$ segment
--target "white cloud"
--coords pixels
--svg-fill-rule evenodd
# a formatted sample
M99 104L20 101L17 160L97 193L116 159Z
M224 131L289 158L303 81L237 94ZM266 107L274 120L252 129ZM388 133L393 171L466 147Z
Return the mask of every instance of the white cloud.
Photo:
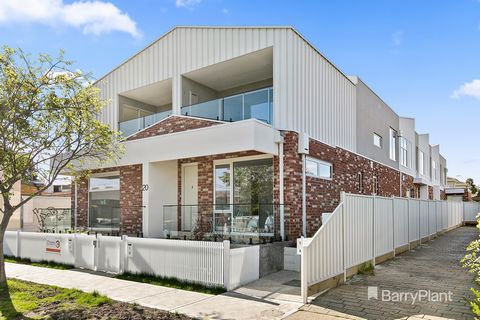
M90 34L99 35L117 31L125 32L137 38L142 36L135 23L131 18L112 3L95 0L91 1L76 1L70 4L63 3L63 0L0 0L0 24L17 23L40 23L50 25L64 25L81 28L85 34Z
M393 46L399 47L398 46L402 45L403 41L404 31L402 30L396 30L392 35L392 42Z
M200 0L176 0L175 3L175 4L177 7L192 8L199 4L202 1Z
M470 82L467 82L463 84L457 89L452 93L451 97L454 98L458 98L462 96L470 96L480 100L480 79L475 79Z
M228 9L227 8L223 8L222 11L223 14L228 15L230 13Z

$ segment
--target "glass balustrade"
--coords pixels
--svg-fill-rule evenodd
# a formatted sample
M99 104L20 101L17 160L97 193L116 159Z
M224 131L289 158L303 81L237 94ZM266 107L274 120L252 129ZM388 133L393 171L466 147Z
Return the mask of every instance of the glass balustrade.
M119 123L119 131L122 131L123 136L127 137L141 130L146 128L171 115L171 110L166 111L138 118L122 122Z
M222 98L187 106L181 108L182 115L225 121L229 121L231 122L254 118L270 124L272 123L273 99L273 87L262 89Z

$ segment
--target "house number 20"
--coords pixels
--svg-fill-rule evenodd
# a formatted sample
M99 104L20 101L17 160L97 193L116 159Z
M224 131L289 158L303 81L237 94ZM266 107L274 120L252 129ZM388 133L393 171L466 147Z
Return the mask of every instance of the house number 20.
M147 191L149 188L148 184L143 184L142 187L142 191Z

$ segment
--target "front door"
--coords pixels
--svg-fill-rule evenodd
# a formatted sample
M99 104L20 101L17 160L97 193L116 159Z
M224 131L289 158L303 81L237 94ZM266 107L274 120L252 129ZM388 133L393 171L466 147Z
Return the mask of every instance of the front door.
M198 164L190 164L183 166L183 177L182 186L183 184L182 193L182 200L181 221L182 231L191 231L195 228L197 220L198 214Z

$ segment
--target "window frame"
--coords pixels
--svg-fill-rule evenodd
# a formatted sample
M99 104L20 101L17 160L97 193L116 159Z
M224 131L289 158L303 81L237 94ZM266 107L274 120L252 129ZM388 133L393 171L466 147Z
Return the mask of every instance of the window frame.
M398 134L397 130L396 130L391 127L389 129L389 156L390 160L395 161L397 161L397 142Z
M399 141L400 153L400 164L405 167L408 168L410 168L409 154L409 140L404 137L400 137Z
M418 152L418 171L420 175L425 175L425 159L424 152L420 150Z
M383 148L383 138L382 136L375 132L373 134L373 145L381 149ZM376 142L376 138L378 138L378 143L379 141L378 145Z
M332 180L333 178L333 163L332 163L322 160L308 156L305 159L305 175L309 177L320 179L328 180ZM317 166L317 174L312 174L307 172L306 168L309 161L315 163ZM320 171L319 169L320 165L328 166L330 170L330 174L328 177L320 175Z

